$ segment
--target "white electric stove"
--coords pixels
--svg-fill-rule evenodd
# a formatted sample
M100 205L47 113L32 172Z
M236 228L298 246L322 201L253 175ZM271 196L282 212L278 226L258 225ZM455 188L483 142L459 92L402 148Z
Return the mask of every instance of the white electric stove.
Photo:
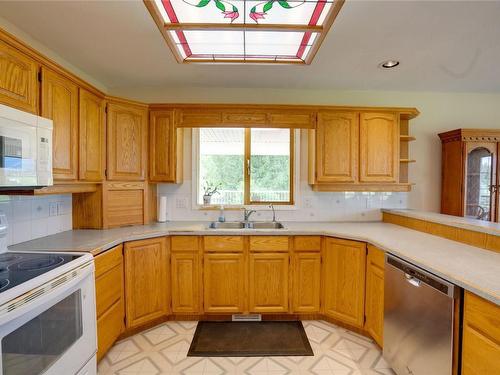
M36 375L40 374L55 375L96 375L96 319L94 273L93 257L89 254L32 252L11 252L7 250L6 243L7 223L4 214L0 217L0 375Z

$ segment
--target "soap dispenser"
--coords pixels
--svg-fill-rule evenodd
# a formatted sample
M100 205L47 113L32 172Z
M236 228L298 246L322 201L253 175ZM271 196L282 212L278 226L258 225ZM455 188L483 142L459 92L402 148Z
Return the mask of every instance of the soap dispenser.
M225 218L224 207L222 204L220 207L220 211L218 219L219 222L225 222Z

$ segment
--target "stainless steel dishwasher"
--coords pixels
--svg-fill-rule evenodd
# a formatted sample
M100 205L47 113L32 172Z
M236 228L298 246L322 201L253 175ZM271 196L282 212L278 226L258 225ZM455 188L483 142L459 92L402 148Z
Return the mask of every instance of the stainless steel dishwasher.
M454 308L459 289L454 285L438 277L387 253L385 268L384 339L383 356L398 375L451 375L453 362Z

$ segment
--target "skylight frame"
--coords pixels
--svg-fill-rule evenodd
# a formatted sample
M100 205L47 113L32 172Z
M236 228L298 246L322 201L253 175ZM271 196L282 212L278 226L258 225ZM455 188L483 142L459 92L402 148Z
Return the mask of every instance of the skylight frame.
M234 64L285 64L308 65L312 62L323 41L331 27L343 5L346 0L303 0L314 2L317 7L319 3L325 4L330 3L329 9L324 16L316 17L316 23L320 17L324 17L322 25L298 24L278 24L240 23L213 23L184 23L165 21L168 16L161 0L143 0L146 6L172 52L177 62L188 64L198 63L203 64L207 63ZM246 55L246 51L242 54L231 54L224 56L220 54L191 54L189 46L183 32L199 30L208 32L215 31L239 31L248 32L257 31L280 32L302 32L304 37L298 48L296 55L276 55L256 56ZM178 45L183 43L189 47L181 51ZM308 43L310 36L315 35L314 42ZM246 0L235 0L242 3ZM308 52L304 57L304 51ZM298 0L288 0L292 2Z

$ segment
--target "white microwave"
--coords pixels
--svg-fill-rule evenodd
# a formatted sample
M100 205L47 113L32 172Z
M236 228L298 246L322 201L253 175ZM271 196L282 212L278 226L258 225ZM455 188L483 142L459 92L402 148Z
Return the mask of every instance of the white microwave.
M4 105L0 105L0 190L16 190L40 188L53 185L52 166L52 138L53 124L51 120L12 108Z

